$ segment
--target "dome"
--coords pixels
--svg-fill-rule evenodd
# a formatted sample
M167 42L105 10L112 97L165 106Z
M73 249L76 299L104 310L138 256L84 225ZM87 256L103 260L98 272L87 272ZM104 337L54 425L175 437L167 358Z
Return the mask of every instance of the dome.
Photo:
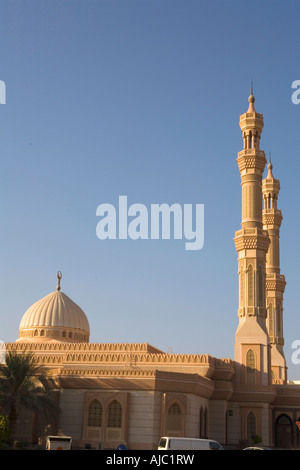
M83 310L66 295L60 291L60 285L61 273L58 273L58 283L57 290L49 294L32 305L24 314L19 327L19 337L18 341L61 341L84 342L88 342L90 330L88 320Z

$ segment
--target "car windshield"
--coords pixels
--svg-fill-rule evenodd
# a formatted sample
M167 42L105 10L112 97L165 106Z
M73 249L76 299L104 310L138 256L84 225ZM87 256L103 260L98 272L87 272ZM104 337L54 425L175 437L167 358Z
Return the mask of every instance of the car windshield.
M219 443L215 442L211 442L209 443L210 449L215 450L222 450L222 446Z
M163 438L160 440L159 447L165 448L166 447L167 439Z

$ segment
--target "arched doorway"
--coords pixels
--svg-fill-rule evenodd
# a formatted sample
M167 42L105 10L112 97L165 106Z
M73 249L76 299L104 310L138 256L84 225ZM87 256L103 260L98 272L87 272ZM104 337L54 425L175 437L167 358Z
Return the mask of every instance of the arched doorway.
M275 444L277 448L289 449L292 448L293 438L293 427L291 419L287 416L287 415L283 414L277 418L275 425Z

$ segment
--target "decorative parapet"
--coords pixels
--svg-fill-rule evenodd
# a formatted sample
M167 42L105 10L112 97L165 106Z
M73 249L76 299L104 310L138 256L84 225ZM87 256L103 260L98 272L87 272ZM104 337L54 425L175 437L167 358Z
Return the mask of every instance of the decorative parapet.
M156 373L156 370L126 369L100 369L96 367L92 368L91 367L87 368L78 368L74 367L74 368L65 367L57 370L56 372L58 376L74 376L95 377L99 378L105 376L105 377L109 376L114 377L132 377L136 376L151 377L155 377Z
M75 351L113 351L133 351L142 352L163 353L163 352L147 343L94 343L76 342L78 343L70 342L63 342L57 341L53 342L48 342L41 343L37 342L27 342L7 343L8 347L12 350L36 351L39 350L47 351L45 350L54 351L66 351L70 350Z
M174 373L185 373L191 375L196 374L200 376L220 380L231 380L234 374L234 367L232 359L221 359L215 358L207 354L170 354L159 352L157 353L149 351L160 351L145 343L140 344L98 343L93 344L85 343L18 343L7 343L7 350L19 352L33 352L38 363L46 368L49 373L51 368L61 366L61 370L69 370L74 367L74 370L80 370L80 374L84 374L84 370L110 370L114 371L122 369L125 374L130 370L138 370L142 371L147 369L164 373L168 371Z
M213 373L212 379L218 381L231 381L234 376L235 372L235 364L233 360L229 358L223 359L218 358L214 358L215 368L214 375Z

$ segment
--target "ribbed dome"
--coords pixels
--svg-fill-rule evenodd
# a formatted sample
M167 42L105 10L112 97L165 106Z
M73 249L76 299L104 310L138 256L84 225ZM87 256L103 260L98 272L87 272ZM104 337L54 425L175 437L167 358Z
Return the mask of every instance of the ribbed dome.
M88 342L90 330L89 323L85 314L82 309L65 294L60 291L60 283L59 281L57 289L32 305L24 314L19 327L19 340L42 341L56 340L67 341L81 341ZM60 274L59 280L62 278Z

